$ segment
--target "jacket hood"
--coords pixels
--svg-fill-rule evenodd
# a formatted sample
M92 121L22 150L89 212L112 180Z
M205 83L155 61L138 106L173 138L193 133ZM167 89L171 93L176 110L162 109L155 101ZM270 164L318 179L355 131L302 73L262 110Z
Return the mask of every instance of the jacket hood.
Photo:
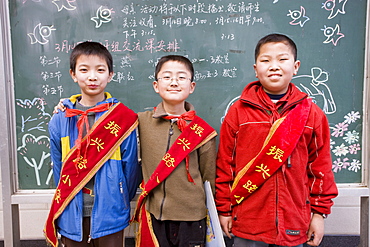
M259 81L255 81L248 84L243 90L240 99L243 103L248 103L266 108L274 108L274 105L267 94L263 89L262 85ZM293 83L290 83L286 95L282 98L281 98L277 104L280 105L284 104L286 105L290 105L300 101L308 97L306 93L301 92Z

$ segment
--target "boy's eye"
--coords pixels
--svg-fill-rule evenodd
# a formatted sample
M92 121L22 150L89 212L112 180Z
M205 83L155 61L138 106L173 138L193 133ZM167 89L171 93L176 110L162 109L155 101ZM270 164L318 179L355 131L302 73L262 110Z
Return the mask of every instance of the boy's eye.
M178 79L180 82L184 82L188 79L184 76L179 76Z
M169 76L164 76L162 77L166 80L170 80L172 78Z

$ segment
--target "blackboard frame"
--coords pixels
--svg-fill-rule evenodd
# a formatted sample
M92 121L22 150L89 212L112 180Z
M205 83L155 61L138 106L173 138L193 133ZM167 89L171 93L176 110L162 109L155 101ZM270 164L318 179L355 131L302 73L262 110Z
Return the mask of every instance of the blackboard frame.
M15 113L14 104L15 100L14 93L14 81L13 77L11 40L9 18L9 10L8 1L1 1L0 8L0 30L2 35L0 42L0 73L0 121L3 127L0 133L0 148L1 152L0 154L3 204L3 220L8 224L4 228L4 238L5 246L20 246L19 219L19 204L50 203L54 190L18 190L18 184L16 145L15 120ZM362 163L364 167L362 184L340 184L340 191L343 195L357 197L361 196L369 196L369 188L370 180L369 176L370 146L370 141L367 137L370 133L370 77L370 57L369 53L370 43L370 23L369 18L370 4L368 0L367 6L366 35L366 39L364 79L363 106L363 131L362 140L363 146L362 159Z

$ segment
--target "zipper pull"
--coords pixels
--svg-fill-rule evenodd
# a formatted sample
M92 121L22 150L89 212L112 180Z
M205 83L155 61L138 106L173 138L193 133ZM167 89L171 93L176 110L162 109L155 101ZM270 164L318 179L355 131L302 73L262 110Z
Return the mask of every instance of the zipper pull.
M172 138L173 132L173 127L174 119L171 119L170 122L170 126L168 138L166 152L169 150L170 146L171 136Z
M120 193L123 194L123 189L122 182L119 183L120 189Z
M173 124L178 120L172 119L171 118L171 123L169 133L170 136L174 135L173 134Z
M89 234L87 242L89 245L91 241L91 236Z

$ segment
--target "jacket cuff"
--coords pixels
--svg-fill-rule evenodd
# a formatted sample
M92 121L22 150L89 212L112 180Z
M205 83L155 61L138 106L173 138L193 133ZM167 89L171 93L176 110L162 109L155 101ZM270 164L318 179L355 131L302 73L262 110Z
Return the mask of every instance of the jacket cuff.
M328 216L328 214L321 213L316 211L312 211L313 214L316 214L321 215L325 220Z
M218 211L218 214L222 216L232 216L232 213L230 212L222 212Z

